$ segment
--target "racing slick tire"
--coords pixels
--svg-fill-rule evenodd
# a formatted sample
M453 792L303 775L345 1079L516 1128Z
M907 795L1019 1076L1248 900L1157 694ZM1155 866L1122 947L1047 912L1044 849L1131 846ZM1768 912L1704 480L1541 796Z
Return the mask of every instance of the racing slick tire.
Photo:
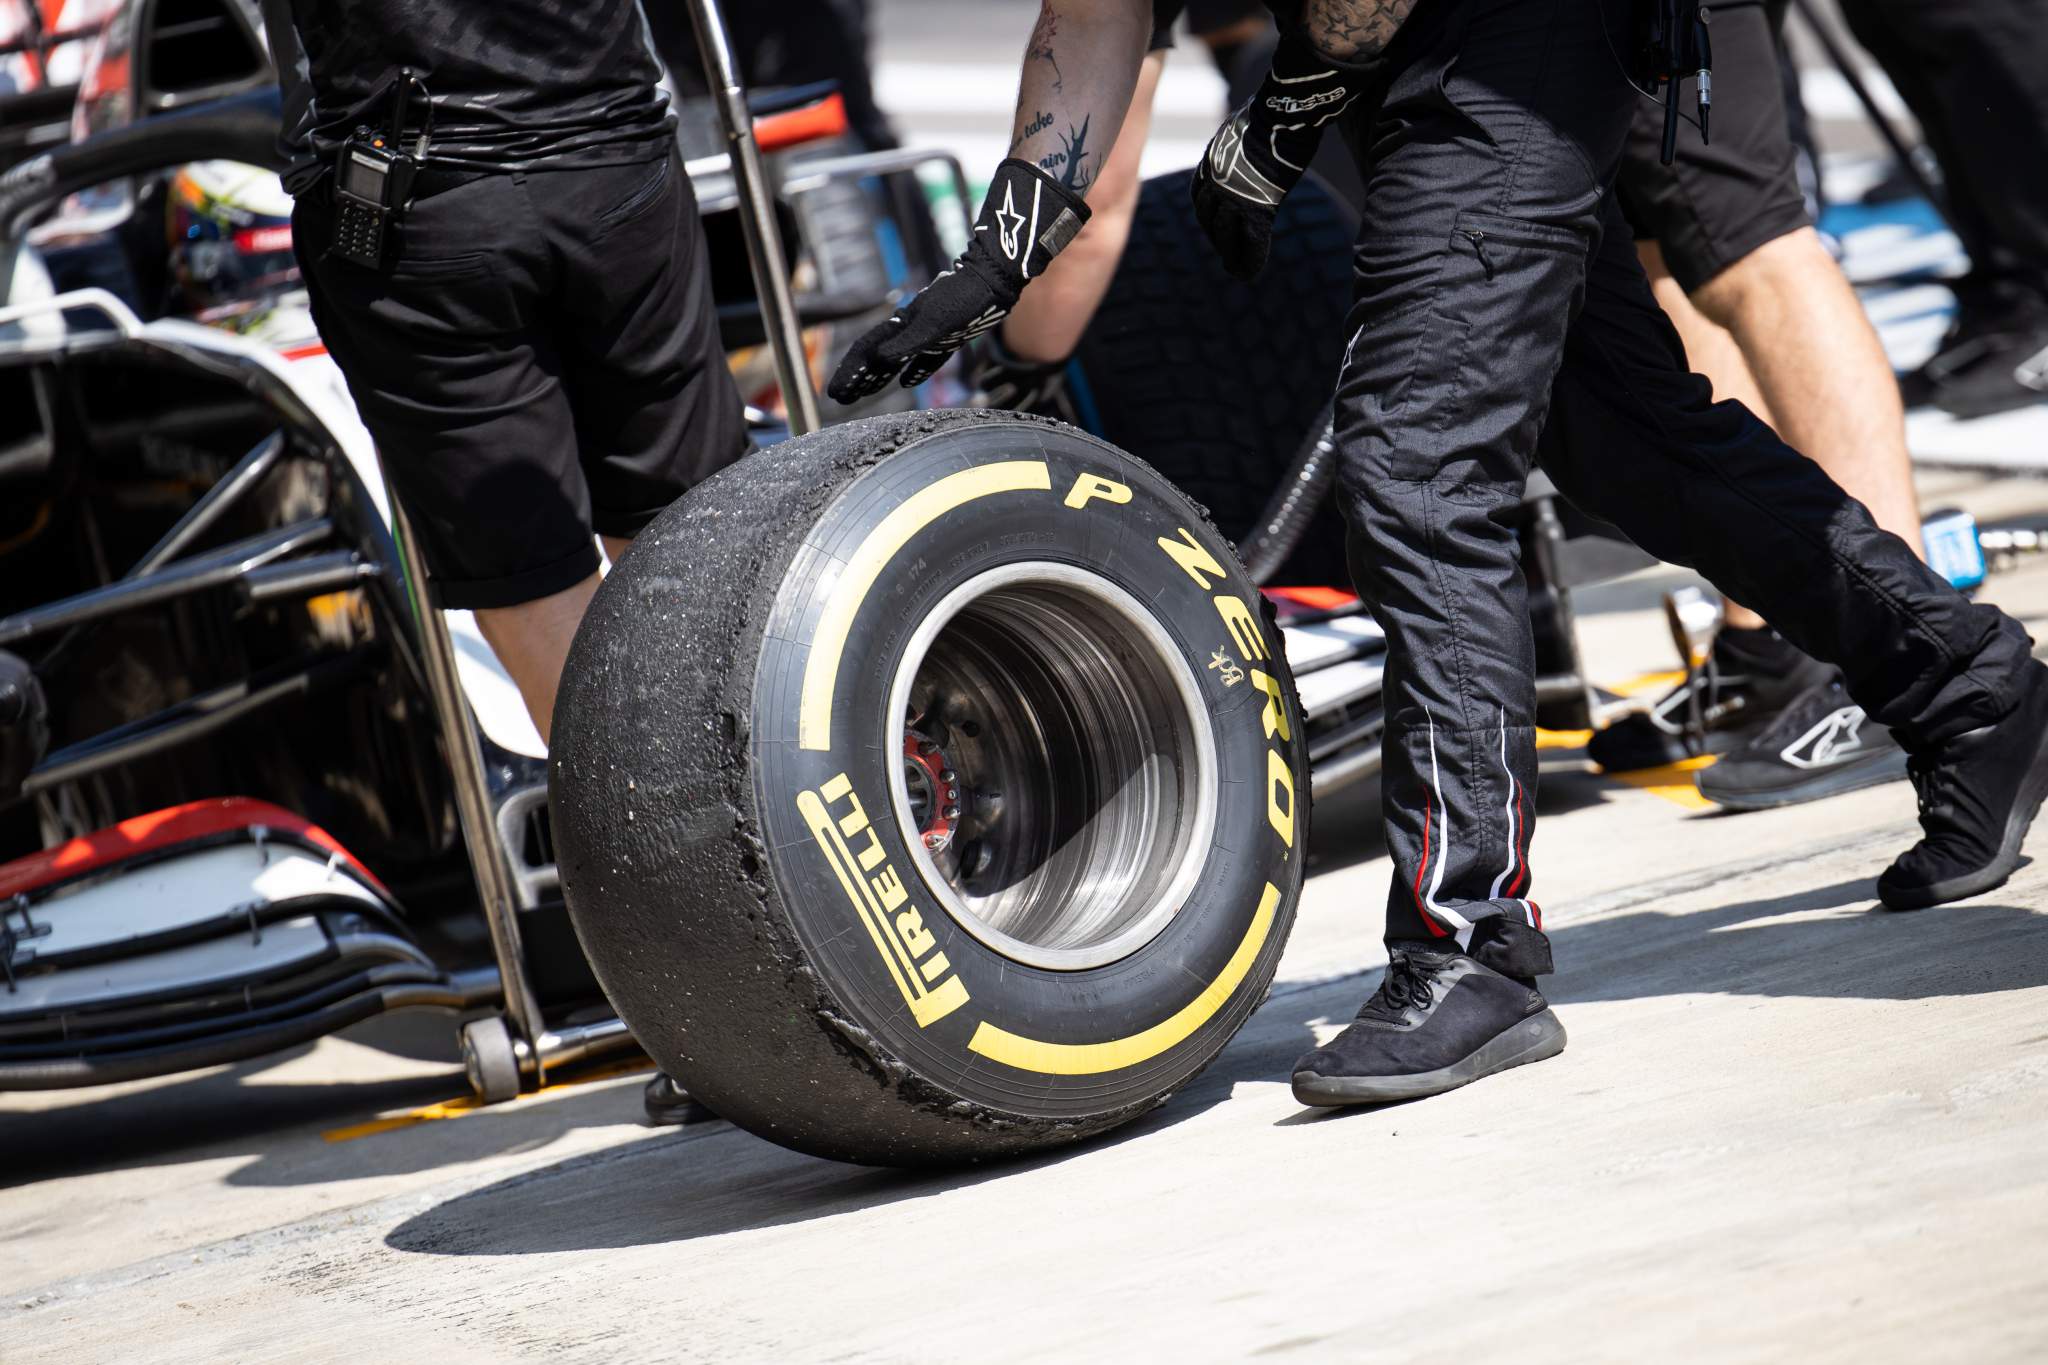
M1346 338L1357 213L1313 175L1305 178L1283 202L1276 218L1271 259L1256 281L1242 282L1227 274L1194 217L1189 196L1190 170L1152 178L1143 185L1124 256L1076 355L1094 428L1107 440L1147 461L1208 510L1233 545L1245 542L1300 452L1316 439L1336 384ZM1333 498L1325 496L1293 552L1271 581L1290 584L1349 584L1343 521Z
M881 1165L938 1165L1020 1154L1100 1133L1153 1109L1210 1062L1264 997L1292 922L1304 864L1308 797L1302 725L1278 632L1224 541L1186 497L1141 462L1069 426L1003 412L940 411L874 417L763 449L708 481L658 517L599 589L570 654L554 719L551 803L565 897L582 943L612 1003L659 1065L719 1114L769 1139L818 1156Z

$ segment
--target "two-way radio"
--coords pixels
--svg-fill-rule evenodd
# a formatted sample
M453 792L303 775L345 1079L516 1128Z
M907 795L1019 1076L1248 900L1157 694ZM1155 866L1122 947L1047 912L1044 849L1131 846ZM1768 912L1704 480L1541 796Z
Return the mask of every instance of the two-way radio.
M358 127L338 152L334 188L336 219L333 249L342 258L370 268L382 268L388 251L391 224L401 220L411 201L414 182L428 146L432 125L432 102L417 74L410 67L399 70L393 92L388 134L379 134L366 126ZM415 145L409 151L405 144L408 107L415 87L425 96L427 114Z

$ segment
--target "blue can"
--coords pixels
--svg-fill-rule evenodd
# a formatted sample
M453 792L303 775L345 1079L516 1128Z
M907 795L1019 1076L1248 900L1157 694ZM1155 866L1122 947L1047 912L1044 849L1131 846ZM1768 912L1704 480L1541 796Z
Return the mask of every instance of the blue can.
M1958 509L1943 509L1924 518L1922 529L1923 546L1928 564L1960 591L1970 591L1982 585L1987 575L1987 565L1979 538L1977 523L1970 513Z

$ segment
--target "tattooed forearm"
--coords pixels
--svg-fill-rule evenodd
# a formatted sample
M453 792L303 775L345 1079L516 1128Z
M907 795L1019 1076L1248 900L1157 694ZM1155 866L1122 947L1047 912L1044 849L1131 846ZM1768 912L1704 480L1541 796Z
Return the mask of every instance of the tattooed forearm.
M1374 57L1384 51L1419 0L1307 0L1305 22L1308 37L1315 47L1329 57L1342 60Z
M1044 0L1025 50L1010 155L1036 165L1069 189L1085 194L1101 172L1129 104L1153 23L1153 0Z
M1050 4L1043 6L1028 43L1026 54L1026 62L1044 62L1050 65L1052 76L1051 90L1056 93L1063 91L1063 81L1054 47L1058 34L1058 16Z

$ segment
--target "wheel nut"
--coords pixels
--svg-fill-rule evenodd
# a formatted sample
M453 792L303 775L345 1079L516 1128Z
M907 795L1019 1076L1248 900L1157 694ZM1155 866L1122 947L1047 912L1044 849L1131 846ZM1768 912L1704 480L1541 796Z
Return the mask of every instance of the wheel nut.
M950 784L956 780L956 773L950 767L942 770L939 776L941 781Z
M947 820L957 820L960 814L958 806L949 805L944 809L943 818Z

